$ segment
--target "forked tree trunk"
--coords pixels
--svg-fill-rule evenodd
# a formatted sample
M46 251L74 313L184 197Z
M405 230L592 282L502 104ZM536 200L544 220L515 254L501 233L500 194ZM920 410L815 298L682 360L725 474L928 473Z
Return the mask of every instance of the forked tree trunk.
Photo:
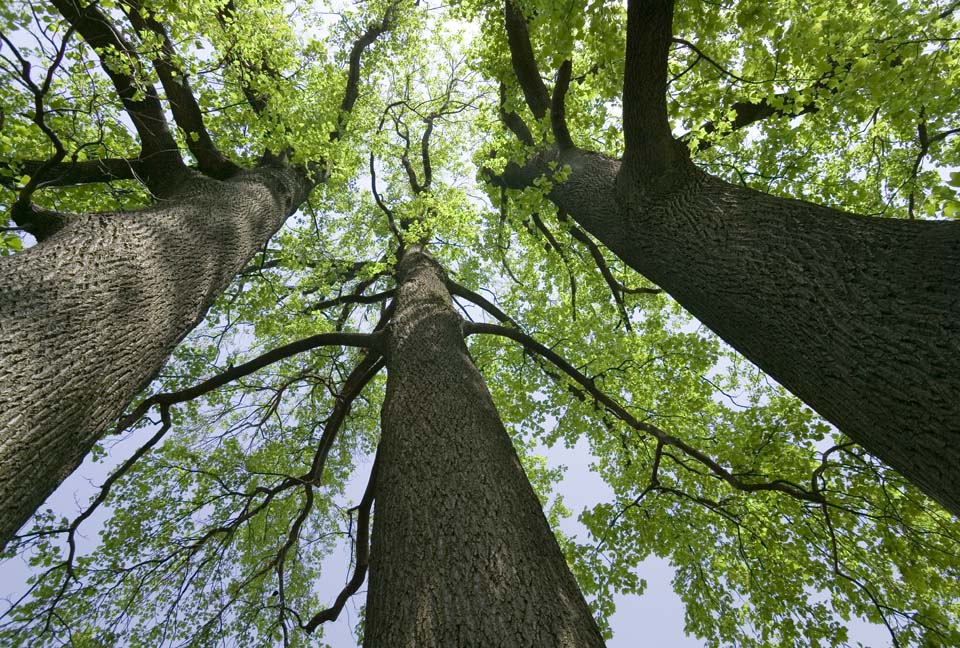
M620 162L576 150L560 154L558 162L573 167L568 180L555 186L549 197L628 265L655 282L717 334L874 455L883 460L954 514L960 513L960 223L910 221L864 217L800 201L779 198L719 181L688 165L653 180L622 173ZM513 168L507 180L520 187L547 169L546 158L524 170Z
M302 198L307 187L294 171L274 168L242 172L228 181L211 180L196 174L184 179L180 187L156 206L130 213L80 215L26 253L0 259L0 547L6 542L83 459L97 439L112 426L133 397L154 378L181 339L199 323L217 296L278 228Z
M413 246L404 255L398 269L397 307L388 335L388 383L383 412L364 640L364 648L483 647L602 647L600 633L557 544L482 379L469 356L463 338L460 317L454 312L441 268L421 249Z

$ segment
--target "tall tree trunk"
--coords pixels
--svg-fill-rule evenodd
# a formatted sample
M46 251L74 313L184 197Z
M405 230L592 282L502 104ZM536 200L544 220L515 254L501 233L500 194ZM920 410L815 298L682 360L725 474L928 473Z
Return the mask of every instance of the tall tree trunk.
M364 643L365 648L407 648L433 646L484 647L603 646L602 638L551 531L483 381L468 355L461 328L461 319L453 309L442 269L419 247L408 248L398 267L397 309L388 333L388 385L383 411Z
M129 213L79 215L69 219L63 227L25 253L0 259L0 546L6 542L55 489L76 468L102 433L110 428L133 397L154 378L181 339L199 323L217 296L281 225L309 188L293 170L262 167L219 182L191 172L175 192L153 207Z
M960 515L960 252L960 223L925 222L863 217L796 200L779 198L726 183L683 163L661 176L644 179L623 174L618 161L576 150L541 158L524 170L513 166L505 179L514 186L523 186L545 169L549 157L573 167L568 181L555 185L549 197L630 266L659 285L712 330L861 445L894 468L953 513Z

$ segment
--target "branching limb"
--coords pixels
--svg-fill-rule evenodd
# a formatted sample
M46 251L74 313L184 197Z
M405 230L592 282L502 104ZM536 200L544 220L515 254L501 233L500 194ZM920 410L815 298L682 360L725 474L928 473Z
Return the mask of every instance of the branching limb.
M304 308L302 312L306 313L346 304L370 304L380 302L392 297L394 293L394 289L390 289L369 295L366 295L356 292L317 302Z
M353 575L336 599L334 605L314 615L303 627L308 632L312 632L324 622L336 620L348 599L358 591L365 579L368 566L369 552L369 535L371 507L375 497L377 471L378 473L378 454L374 461L369 480L361 500L356 508L357 514L357 535L355 543L355 565Z
M624 303L622 286L613 276L600 249L587 234L575 225L571 225L569 229L571 236L587 248L610 290L625 326L628 331L633 329ZM558 218L565 222L569 221L569 217L561 209L558 213Z
M374 349L379 347L381 336L377 334L347 333L322 333L274 349L252 360L227 370L192 387L174 392L156 394L144 400L127 416L122 419L118 425L119 430L125 429L137 421L154 405L167 406L191 400L285 358L322 346L329 346L333 345L362 347Z
M337 128L330 135L331 140L339 139L346 122L346 117L352 110L359 96L359 92L361 57L366 48L373 44L379 36L391 28L400 0L396 0L387 8L381 21L370 25L364 33L354 42L350 53L346 88L341 102Z
M513 1L507 0L504 6L504 23L514 72L524 96L527 105L537 120L544 120L549 112L551 130L559 150L575 148L565 118L565 98L572 78L572 61L564 60L557 73L552 97L541 77L531 43L526 17ZM519 116L504 109L506 94L505 87L501 85L501 102L500 115L503 122L524 144L532 145L534 141L530 130Z
M128 58L132 62L138 61L136 51L125 40L95 3L81 6L79 0L52 0L53 4L70 24L99 55L104 71L111 80L126 111L130 117L139 136L141 144L141 159L153 166L165 166L168 176L172 169L184 167L175 139L169 129L158 94L153 86L120 69L116 64L111 65L107 57L113 52Z
M122 0L129 18L135 29L140 32L151 32L161 39L161 48L153 63L168 100L175 123L186 135L187 146L196 159L201 171L214 178L225 179L235 174L239 167L224 157L212 140L204 124L203 114L189 84L185 72L174 65L176 54L174 46L165 27L152 16L142 14L140 10L140 0Z
M800 500L808 501L820 504L826 501L821 494L808 491L798 486L782 481L777 481L766 483L749 483L742 480L704 453L685 442L669 434L652 424L638 420L622 406L597 387L595 380L586 376L558 354L521 331L497 325L478 323L464 322L463 326L465 335L480 333L497 335L511 339L521 344L527 350L545 358L565 373L593 398L619 419L637 431L651 436L664 445L674 447L704 466L715 476L724 481L737 490L748 492L755 491L778 491Z
M4 35L0 33L0 38L17 60L20 68L19 72L20 82L29 90L33 97L34 110L31 117L36 126L45 134L54 147L54 155L37 169L37 173L41 176L50 168L60 163L66 155L66 150L61 140L51 127L47 124L45 119L47 112L44 106L46 96L50 89L55 73L62 63L69 42L76 29L71 25L64 35L40 86L35 83L31 76L32 65L19 51L17 47ZM32 176L19 193L16 206L29 205L30 198L39 186L40 180Z

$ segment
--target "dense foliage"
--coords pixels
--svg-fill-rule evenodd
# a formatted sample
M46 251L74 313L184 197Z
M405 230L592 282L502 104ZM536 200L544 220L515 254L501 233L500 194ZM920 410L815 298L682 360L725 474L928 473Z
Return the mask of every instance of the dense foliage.
M503 190L484 180L531 151L500 124L504 113L528 111L515 80L499 3L474 0L448 8L398 3L395 23L365 58L362 91L343 138L331 142L350 43L389 7L384 1L338 7L268 2L205 0L176 3L150 0L136 6L165 27L176 46L176 68L188 77L218 148L239 164L251 163L265 150L291 150L295 161L325 159L334 173L218 300L146 395L182 389L284 344L329 331L373 331L389 300L397 232L425 239L463 293L455 299L470 320L506 320L566 360L562 367L503 336L471 336L470 348L554 523L570 513L553 493L563 471L548 461L550 447L586 442L612 498L578 514L589 535L561 538L568 559L602 626L613 611L613 595L644 591L640 562L651 554L667 558L676 570L674 587L686 604L686 629L712 645L847 645L846 622L857 617L886 626L894 645L960 646L960 524L723 344L663 293L626 267L544 199L549 183L521 192ZM92 460L121 466L96 505L109 510L98 547L76 551L76 534L94 530L62 512L42 511L7 552L28 555L34 571L29 595L6 610L0 634L9 645L274 645L323 645L302 628L324 605L315 583L343 575L323 560L355 532L357 491L376 449L384 376L374 377L354 404L331 447L319 442L362 352L325 346L281 360L170 410L171 421L131 420L124 458L109 454L116 437L105 438ZM810 2L677 3L669 98L674 133L683 135L697 163L712 173L761 190L888 218L956 217L959 155L957 3ZM4 38L0 63L2 200L9 205L27 188L38 204L73 212L127 209L151 200L135 180L52 188L35 187L19 160L45 160L56 152L50 130L72 161L135 157L136 141L94 52L46 5L15 1L0 9ZM615 1L523 2L536 57L545 71L573 62L565 113L573 139L614 157L622 154L621 102L624 7ZM161 42L127 23L130 3L103 0L97 5L126 30L141 59L118 57L110 64L152 83ZM21 240L15 228L0 234L0 253L20 253ZM252 88L266 103L256 112L243 92ZM151 447L134 462L122 463L144 441Z

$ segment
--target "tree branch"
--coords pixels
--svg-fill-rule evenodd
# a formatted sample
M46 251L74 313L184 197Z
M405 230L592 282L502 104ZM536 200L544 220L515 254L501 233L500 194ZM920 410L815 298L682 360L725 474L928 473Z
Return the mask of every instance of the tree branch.
M572 62L567 58L561 65L557 73L554 89L551 101L551 128L558 147L561 150L575 147L566 122L565 109L565 98L570 84L572 72Z
M796 485L781 481L758 483L745 482L723 467L709 456L683 441L667 433L650 423L639 421L622 406L597 387L595 380L586 376L555 352L519 330L491 324L463 322L464 335L480 333L497 335L511 339L519 343L527 350L538 354L551 362L569 376L612 414L632 428L655 438L659 443L676 448L710 470L714 476L726 482L735 489L747 492L758 491L778 491L800 500L808 501L820 504L827 500L818 492L810 492Z
M359 96L359 91L361 56L367 47L374 43L379 36L391 28L395 13L401 0L395 0L387 9L382 20L369 26L365 32L354 42L350 53L346 88L340 106L340 113L338 118L337 129L330 134L331 141L339 138L346 121L346 117L352 110Z
M337 619L348 599L357 592L365 579L368 566L369 546L370 510L375 497L379 455L374 460L369 481L361 500L356 509L358 515L357 519L356 558L353 576L336 598L334 605L314 615L303 627L307 632L313 632L318 626L327 621L333 621Z
M540 75L530 40L526 19L522 12L511 0L507 0L504 5L504 18L513 69L524 95L527 104L536 119L541 120L545 118L550 105L550 97L546 87Z
M193 399L210 392L232 381L253 373L262 368L286 358L322 346L349 346L379 349L381 338L380 334L346 333L322 333L278 347L254 359L225 371L191 387L174 392L158 393L144 400L128 415L120 420L118 430L125 429L137 421L154 405L167 406Z
M37 181L37 188L69 186L93 183L102 183L117 180L138 180L141 161L136 159L107 158L49 164L49 161L29 160L2 162L0 168L6 169L15 174L23 173ZM16 187L15 179L10 176L0 175L0 185L10 188Z
M530 146L534 146L534 140L531 132L522 118L515 112L506 110L507 91L505 83L500 83L500 94L499 115L502 122L523 144Z
M354 293L340 296L330 299L317 302L304 308L302 312L307 313L339 305L350 304L368 304L380 302L394 295L394 289L390 289L369 295Z
M625 149L623 160L624 168L631 172L655 174L662 172L672 162L679 158L680 150L673 139L668 118L666 97L668 73L668 60L672 37L673 0L627 0L627 37L624 76L623 103L623 121Z
M141 158L145 163L166 167L167 176L175 168L184 167L176 142L169 129L160 100L154 87L119 69L109 61L110 52L115 52L134 62L138 61L137 54L114 27L108 17L99 10L95 3L81 7L78 0L51 0L53 4L70 24L99 55L102 67L111 80L124 107L132 121L141 141Z
M213 142L204 124L203 114L194 96L184 71L176 68L173 62L176 56L174 45L167 32L166 28L152 16L146 17L140 12L140 0L123 0L129 18L135 29L140 32L151 32L160 37L162 44L158 55L152 60L170 105L174 121L186 136L187 147L196 159L200 170L211 177L225 179L233 175L239 169L237 165L225 158Z

